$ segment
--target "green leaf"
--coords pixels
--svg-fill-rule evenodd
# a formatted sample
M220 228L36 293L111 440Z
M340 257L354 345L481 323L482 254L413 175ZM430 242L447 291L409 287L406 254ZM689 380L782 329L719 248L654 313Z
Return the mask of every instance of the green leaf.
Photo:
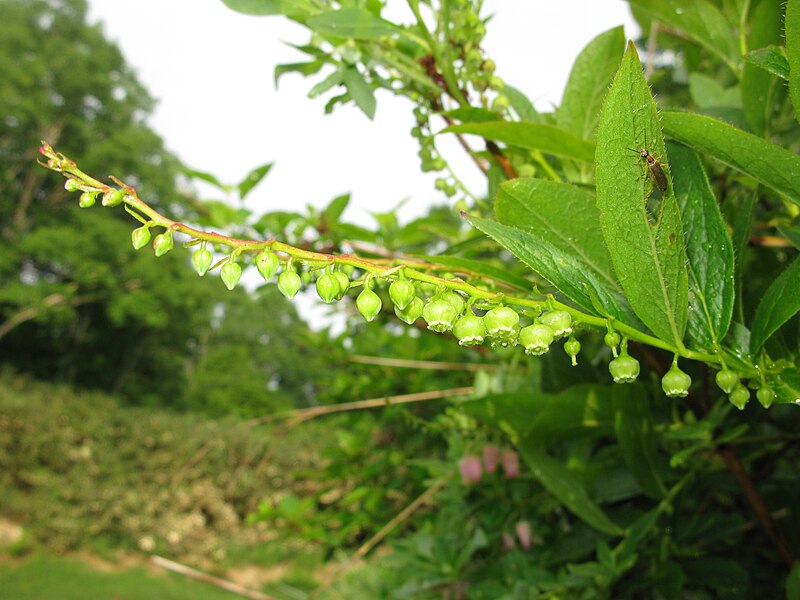
M787 368L779 376L769 381L776 395L775 400L776 403L788 403L800 405L800 371L795 368Z
M250 171L246 176L237 186L240 198L243 200L249 193L252 189L256 187L267 174L273 166L273 163L267 163Z
M308 98L314 98L327 91L337 85L342 84L344 80L345 70L341 68L338 68L331 73L323 80L314 85L308 93Z
M631 42L607 96L598 129L596 180L597 184L597 205L600 210L602 230L615 270L630 303L639 318L660 338L681 348L688 315L688 277L680 212L670 186L662 196L656 222L652 222L647 205L653 186L647 175L647 165L631 150L641 148L646 141L651 155L665 156L655 105L644 78L636 49Z
M612 316L626 323L631 323L631 315L627 313L625 300L608 288L592 270L571 255L563 252L546 239L532 233L485 219L468 215L464 215L470 223L494 239L501 245L527 265L536 273L548 281L567 297L588 312L602 316ZM606 314L600 313L592 302L592 295L596 296L604 308Z
M594 272L609 289L622 292L613 270L611 260L603 240L598 213L593 195L572 185L532 178L519 178L503 183L495 201L495 214L500 223L535 233L538 237L546 239L566 254L570 254Z
M751 351L755 354L772 334L800 310L800 257L797 257L792 263L769 287L762 298L756 310L751 329Z
M624 28L620 26L609 30L595 37L579 54L573 66L563 94L561 105L558 109L556 122L559 127L585 139L592 139L597 123L605 94L617 69L625 48Z
M676 112L663 112L661 116L664 131L670 136L704 154L712 156L735 169L747 174L800 205L800 157L794 153L718 120L700 115Z
M295 72L307 77L316 73L326 64L324 61L318 60L298 63L277 64L273 74L274 84L277 90L280 77L287 73Z
M688 75L689 91L693 101L700 109L727 108L741 108L742 101L740 88L736 85L725 89L717 79L711 77L700 73L692 73Z
M785 48L781 46L769 45L769 46L751 51L744 55L744 58L747 63L762 69L780 78L788 81L790 72L788 59Z
M800 249L800 226L792 226L778 225L777 229L795 248Z
M653 19L670 28L682 31L687 37L724 61L734 73L738 72L739 49L732 26L719 9L706 0L630 0L630 4L644 12Z
M376 108L376 100L372 88L361 73L354 67L350 67L345 70L343 80L348 92L356 104L369 119L374 119Z
M691 338L707 349L713 349L715 344L723 340L731 322L734 299L734 255L733 246L724 220L698 157L690 148L671 142L668 147L675 194L681 211L689 268L689 310L688 331Z
M230 192L231 186L222 183L213 175L207 172L186 168L182 172L189 177L199 179L209 184L226 193Z
M786 600L800 600L800 563L795 563L786 579Z
M399 30L395 25L365 10L347 8L325 12L308 19L305 24L313 30L321 34L335 37L362 40L369 40L391 35L397 34Z
M237 12L249 15L261 16L270 15L278 15L282 14L291 18L300 18L308 16L318 11L310 0L222 0L227 7Z
M530 468L533 475L550 493L572 512L588 525L602 532L612 535L622 535L622 529L610 520L600 507L591 498L581 480L559 461L536 449L535 439L527 438L519 442L517 447L523 459Z
M763 136L769 128L769 122L775 109L775 102L773 88L779 83L769 73L745 61L741 81L741 93L744 112L749 126L754 133ZM754 4L749 17L749 31L747 37L748 47L756 48L782 43L781 32L781 27L783 19L783 3L763 1Z
M789 0L786 6L785 19L785 32L786 50L789 66L789 88L792 102L797 119L800 121L800 0Z
M644 388L640 384L612 386L612 394L616 413L615 418L615 431L625 462L644 493L653 498L664 497L666 490L657 463L656 435Z
M498 113L482 108L468 106L470 107L462 107L441 113L442 115L451 119L463 122L489 122L502 120L502 118Z
M484 278L488 278L498 282L504 283L511 287L519 290L530 291L532 287L532 282L524 277L520 277L511 272L506 269L496 267L483 260L475 260L467 259L455 256L439 255L434 256L430 255L411 255L416 258L420 258L434 264L452 268L454 272L458 272L473 276Z
M340 218L342 214L349 204L351 197L349 193L347 193L336 197L329 203L322 213L325 220L329 223L336 221Z
M537 123L542 122L542 117L535 108L532 102L521 91L514 87L507 84L503 88L503 94L509 98L511 108L516 112L519 120Z
M735 277L736 301L738 305L737 316L739 323L744 324L744 308L742 304L743 270L744 257L748 250L748 242L752 228L754 216L754 211L757 199L757 191L744 197L735 211L733 221L732 241L734 250L735 262L734 269Z
M539 150L543 152L572 159L590 162L594 156L594 144L556 126L538 123L497 121L486 123L467 123L451 126L444 129L439 133L465 133L477 135L487 139L502 142L508 145L533 150Z

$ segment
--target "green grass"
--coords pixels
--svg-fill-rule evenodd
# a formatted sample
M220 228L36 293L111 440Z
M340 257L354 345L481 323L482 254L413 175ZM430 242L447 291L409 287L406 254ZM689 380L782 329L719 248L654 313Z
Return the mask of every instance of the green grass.
M207 584L166 572L162 575L151 574L144 566L113 572L99 572L77 559L38 555L17 564L0 563L0 587L2 597L17 600L85 600L90 598L94 600L139 600L146 598L157 600L230 600L238 596Z

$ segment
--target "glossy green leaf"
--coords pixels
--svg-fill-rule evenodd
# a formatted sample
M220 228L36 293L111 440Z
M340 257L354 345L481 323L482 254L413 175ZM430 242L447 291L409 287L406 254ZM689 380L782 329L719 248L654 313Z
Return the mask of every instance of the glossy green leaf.
M676 112L663 112L661 116L664 131L673 138L692 147L700 153L714 157L737 170L747 174L800 205L800 156L792 152L716 119L700 115Z
M632 150L642 148L647 143L650 153L659 157L666 157L654 102L646 83L635 47L630 44L607 96L598 129L596 178L597 200L603 234L618 278L633 309L641 320L659 337L677 346L681 347L688 316L688 276L680 212L671 187L663 194L657 214L651 218L647 203L654 187L648 176L646 163Z
M270 15L285 15L291 18L299 18L314 14L317 10L314 3L310 0L222 0L227 7L237 12L249 15L263 16Z
M789 90L796 117L800 122L800 0L789 0L786 6L785 19L785 36L786 50L789 66Z
M735 296L738 307L736 311L738 322L743 325L744 319L744 308L742 304L743 270L744 258L748 250L748 242L752 228L754 216L754 211L757 199L757 191L744 197L736 208L733 220L732 241L734 250L735 262L734 270L735 276Z
M667 493L660 472L657 456L657 440L645 390L640 384L611 386L615 410L615 433L626 463L644 493L653 498L662 497Z
M582 161L592 161L594 156L594 144L556 126L538 123L497 121L486 123L466 123L447 127L441 132L464 133L477 135L487 139L504 143L508 145L533 150L539 150L546 153Z
M653 19L672 28L684 33L687 37L724 61L736 73L738 69L739 49L732 25L717 7L707 0L630 0L631 4Z
M256 187L272 168L273 163L267 163L250 171L246 176L237 186L240 198L243 199Z
M594 272L572 255L561 251L548 240L533 233L474 216L465 215L469 222L495 240L529 267L540 276L549 282L568 298L587 311L598 316L611 316L627 323L631 323L631 315L627 314L625 300L612 290L608 288ZM596 309L592 301L593 294L605 309L605 315Z
M795 225L791 226L778 225L777 229L796 249L800 249L800 226Z
M345 70L343 78L344 83L350 95L356 104L369 119L374 119L376 108L376 100L372 88L361 73L354 67L350 67Z
M789 80L789 63L785 48L781 46L770 45L766 47L754 50L743 56L747 63L760 68L784 80Z
M624 29L620 26L609 30L595 37L579 54L572 68L557 114L557 125L563 129L585 139L593 139L603 100L624 52L625 42Z
M507 285L518 290L530 291L532 287L532 282L511 272L506 269L493 266L485 260L472 260L455 256L439 255L413 255L414 257L423 259L433 264L452 268L453 272L490 279Z
M621 288L616 278L602 235L598 213L593 195L572 185L534 178L519 178L503 183L495 201L495 211L498 222L535 233L538 237L546 239L566 254L572 255L594 272L608 288L621 292Z
M320 60L306 62L281 64L276 66L273 72L273 76L274 84L277 89L280 78L285 74L294 72L299 73L304 76L310 76L320 71L320 70L326 63Z
M800 405L800 372L796 369L789 368L784 370L779 376L769 382L775 393L775 403L788 403Z
M774 89L778 82L771 75L760 68L745 61L740 85L744 113L751 131L762 136L769 128L769 121L775 109ZM782 42L783 7L781 2L760 1L754 4L749 15L749 28L747 42L749 48L758 48Z
M537 449L536 439L527 438L519 442L517 447L523 459L530 469L533 476L557 499L580 519L595 529L611 535L622 535L622 529L610 520L597 503L592 500L581 480L561 462Z
M458 108L442 113L442 115L451 119L463 122L489 122L501 120L503 119L498 113L482 108L469 106Z
M772 334L800 310L800 257L794 260L769 287L762 298L756 310L751 329L751 351L755 354Z
M308 93L308 98L314 98L324 93L334 87L343 83L345 74L345 69L341 68L337 68L336 70L329 74L326 78L312 86Z
M351 8L325 12L310 18L306 21L306 25L313 30L321 34L335 37L362 40L370 40L398 33L398 28L391 23L374 15L369 11Z
M503 93L509 98L511 107L518 116L520 121L524 121L538 123L543 121L542 117L535 108L533 104L528 97L515 87L506 84L503 89Z
M701 346L710 350L725 337L731 321L734 299L734 250L727 228L700 161L694 151L680 144L670 143L668 148L675 193L681 211L689 270L689 296L690 310L688 324L688 332L691 338Z
M327 206L326 206L322 213L323 216L328 223L336 221L340 218L342 214L349 204L351 197L349 193L335 197Z

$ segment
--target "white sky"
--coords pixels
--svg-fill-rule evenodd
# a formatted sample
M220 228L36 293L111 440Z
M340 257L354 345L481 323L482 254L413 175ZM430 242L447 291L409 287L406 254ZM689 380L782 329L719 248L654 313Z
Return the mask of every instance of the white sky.
M90 20L103 22L106 35L116 42L158 105L150 123L165 140L167 147L192 168L211 172L224 182L237 183L251 168L274 160L276 165L261 185L252 192L247 206L257 211L303 209L306 203L322 206L342 192L354 194L346 218L368 224L367 211L387 211L404 199L410 199L399 213L405 220L421 214L431 204L445 198L433 190L434 175L420 173L416 143L408 133L413 124L410 103L379 91L376 121L370 122L357 108L341 108L327 116L322 113L326 98L308 99L306 95L314 81L295 74L284 75L277 93L272 82L275 64L305 60L304 56L283 42L306 43L306 31L282 17L252 17L232 12L219 0L90 0ZM498 66L498 75L528 95L542 111L559 102L573 60L586 43L602 31L624 23L628 38L638 35L627 5L620 0L485 0L485 14L495 14L483 46ZM478 193L485 191L485 183L469 162L462 160L456 164L462 179ZM461 158L454 144L445 148L448 158Z

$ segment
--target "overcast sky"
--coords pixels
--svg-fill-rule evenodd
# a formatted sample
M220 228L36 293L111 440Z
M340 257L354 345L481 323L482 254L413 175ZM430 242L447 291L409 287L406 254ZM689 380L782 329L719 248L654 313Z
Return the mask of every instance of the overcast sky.
M228 10L220 0L90 0L90 20L103 22L106 35L118 43L127 60L159 104L150 122L169 147L190 167L211 172L226 182L238 182L252 167L275 160L276 166L252 195L249 206L258 212L277 209L302 208L307 202L321 206L344 191L354 195L346 216L364 224L367 211L387 210L406 198L410 199L399 214L406 219L423 213L427 205L444 199L433 190L434 175L420 174L415 141L408 135L413 122L410 103L379 91L376 121L372 122L351 106L324 116L325 99L305 97L313 82L293 73L282 77L278 91L273 84L274 65L306 59L285 43L306 43L306 31L282 17L248 17ZM615 0L485 0L485 13L494 15L483 47L498 66L498 74L528 95L542 111L558 103L572 63L584 45L600 32L624 23L628 38L638 35L626 3ZM484 182L468 162L458 162L460 176L478 192L485 190Z

